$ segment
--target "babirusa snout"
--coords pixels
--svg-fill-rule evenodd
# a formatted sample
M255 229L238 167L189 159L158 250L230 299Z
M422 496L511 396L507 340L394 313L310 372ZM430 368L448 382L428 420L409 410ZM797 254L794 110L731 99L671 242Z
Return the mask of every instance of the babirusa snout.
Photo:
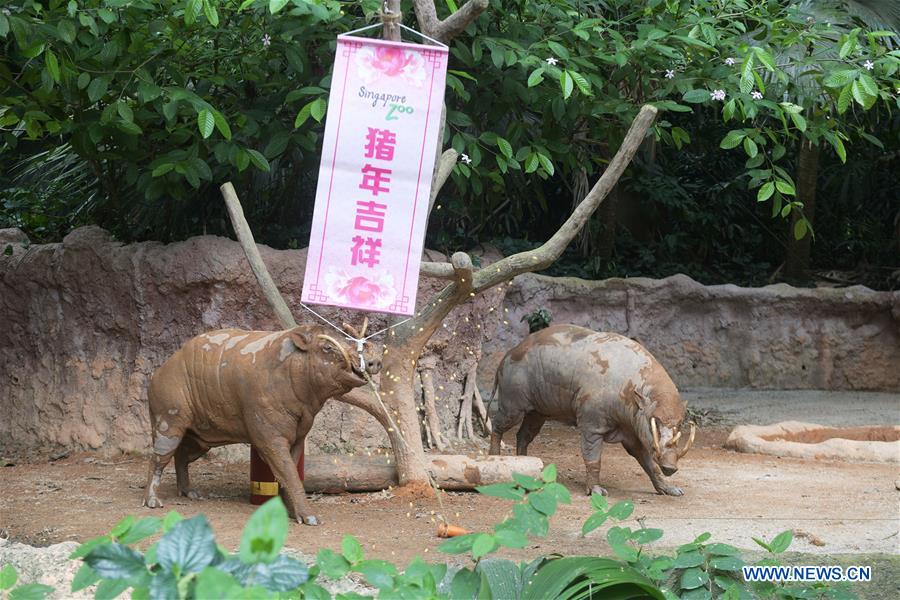
M696 424L691 422L691 428L689 437L686 444L682 450L678 454L678 459L681 459L691 448L695 438L696 428Z

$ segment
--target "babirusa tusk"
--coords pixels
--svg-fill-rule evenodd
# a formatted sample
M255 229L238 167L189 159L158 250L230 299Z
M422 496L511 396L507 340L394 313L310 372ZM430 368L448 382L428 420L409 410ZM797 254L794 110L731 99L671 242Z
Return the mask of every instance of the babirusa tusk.
M655 419L655 417L651 417L650 422L654 448L657 455L661 454L659 442L659 435Z
M682 451L679 452L678 457L679 459L683 457L689 450L694 442L696 430L696 424L691 423L690 435L686 444Z
M359 332L358 338L362 338L365 336L368 325L369 323L367 315L364 319L363 323Z
M673 438L671 442L672 446L673 445L677 444L678 441L681 436L681 432L679 430Z
M325 340L331 343L339 350L343 357L347 366L348 370L352 370L352 365L348 354L344 347L333 338L327 335L319 333L317 337Z

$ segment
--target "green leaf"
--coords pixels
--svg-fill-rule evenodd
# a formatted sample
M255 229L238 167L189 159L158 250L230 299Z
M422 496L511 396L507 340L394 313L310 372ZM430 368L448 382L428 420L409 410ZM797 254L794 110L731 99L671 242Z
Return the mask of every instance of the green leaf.
M594 509L600 511L606 511L608 508L608 501L606 497L596 493L592 493L590 499L591 499L591 503Z
M92 80L88 86L87 91L89 100L93 103L96 102L105 95L108 89L108 81L106 77L99 77Z
M495 534L495 538L498 543L503 546L513 548L522 548L526 546L528 542L527 536L517 531L510 529L498 529Z
M542 67L533 71L529 76L527 82L529 88L533 87L539 84L543 81L543 76L544 70Z
M111 542L111 539L109 535L106 535L93 538L83 543L74 550L68 557L71 560L85 557L89 553L95 548L103 544Z
M759 190L757 194L757 201L762 202L770 198L773 194L775 190L775 184L773 181L769 181L762 186Z
M557 501L555 497L547 492L542 491L540 492L534 492L528 495L528 502L537 511L549 517L555 514L557 507Z
M306 104L298 113L295 119L294 124L294 128L299 128L309 119L311 107L314 102L313 101Z
M705 547L704 551L708 554L714 556L736 556L740 554L740 550L733 546L722 543L713 543Z
M207 109L203 109L198 112L197 116L198 128L201 134L204 139L208 138L213 132L215 128L215 120L211 112Z
M175 168L175 165L171 163L165 163L158 166L152 170L151 175L153 178L159 177L171 171Z
M863 88L867 95L874 97L878 97L879 90L877 85L875 81L872 77L865 73L861 73L858 80L862 88Z
M48 71L53 80L58 83L60 80L60 69L57 57L55 55L50 48L47 48L45 55L45 64Z
M758 148L755 142L751 138L747 137L743 141L743 147L748 157L752 158L758 155Z
M571 77L574 81L580 92L585 95L590 96L592 95L591 85L587 79L581 74L575 71L566 71Z
M873 105L876 98L868 94L858 79L852 82L851 87L851 93L856 101L867 110Z
M187 0L184 12L184 21L186 25L190 25L194 23L202 10L202 0Z
M711 96L709 91L704 89L692 89L694 90L689 90L683 94L682 99L684 102L691 103L702 103L708 101Z
M715 556L709 562L709 566L710 568L722 571L739 571L744 565L744 561L736 556Z
M217 27L219 24L219 18L213 0L203 0L203 10L208 22L214 27Z
M472 545L472 557L476 560L494 551L497 547L497 541L493 535L485 533L481 533L476 535Z
M247 564L259 562L270 563L274 561L282 548L287 534L288 524L288 516L287 511L280 497L277 496L266 502L252 514L245 527L242 534L239 552L240 560ZM265 158L256 151L247 149L251 160L260 170L268 171L268 164ZM257 161L264 163L266 168L261 167Z
M546 483L551 483L556 481L557 475L557 469L556 465L551 463L551 464L546 465L542 471L541 478Z
M542 537L546 535L549 527L548 519L541 513L533 508L528 504L517 504L513 506L513 512L515 519L525 527L527 531L534 535Z
M541 165L548 175L552 176L555 172L554 167L549 157L542 153L538 153L537 157Z
M696 567L685 570L681 575L680 580L680 585L681 589L693 589L704 585L709 582L709 577L706 571Z
M350 569L350 565L344 557L328 549L321 549L317 554L316 564L324 575L330 579L337 580L344 576Z
M54 588L44 584L30 583L15 588L9 593L8 600L42 600L55 591Z
M458 554L466 552L470 550L478 534L465 534L467 535L458 536L447 540L438 545L437 550L444 553L451 554Z
M807 123L805 119L801 114L793 112L789 113L791 119L796 127L801 131L806 131Z
M699 551L692 551L690 552L682 553L677 556L673 565L673 568L680 569L695 567L704 564L704 557Z
M629 501L620 501L611 507L608 512L608 516L620 521L628 518L633 513L634 507L633 503Z
M842 141L838 136L834 135L835 136L829 136L829 140L836 152L842 163L846 163L847 156L845 147Z
M525 475L513 472L512 477L516 484L528 490L536 490L542 487L542 482L535 478ZM509 155L511 158L512 152L510 147Z
M856 79L859 73L858 69L850 69L846 70L835 71L824 78L823 83L827 87L836 88L846 86Z
M844 114L849 107L852 99L852 84L848 84L842 88L838 98L837 104L838 114Z
M281 10L290 0L269 0L269 9L271 14L275 14Z
M0 569L0 590L5 590L13 587L18 580L18 576L15 568L11 564L7 564Z
M753 47L753 51L755 56L770 72L774 72L776 68L774 58L767 51L762 48L758 47Z
M98 584L94 594L94 600L112 600L120 595L131 586L128 580L120 579L104 579Z
M232 134L229 126L225 118L220 112L216 110L211 110L216 127L219 131L222 136L227 140L231 140Z
M720 144L720 148L725 149L732 149L738 146L745 137L745 134L743 130L730 130Z
M74 593L82 590L94 584L100 580L100 576L91 568L89 564L83 563L75 575L70 586L70 591Z
M133 112L126 102L121 100L116 103L116 108L117 112L122 119L129 122L133 122ZM123 534L112 534L116 537L119 537ZM131 517L131 522L134 522L134 517Z
M383 560L365 560L354 567L354 570L364 575L367 581L376 588L383 589L391 589L394 585L394 578L397 574L396 566Z
M583 536L601 526L608 518L606 514L601 512L596 512L589 517L582 526L582 534Z
M533 173L538 169L540 164L536 154L531 152L526 159L524 163L525 173Z
M118 543L111 543L94 548L83 560L93 569L96 574L105 579L131 579L147 573L142 555L128 547Z
M745 60L743 67L739 85L740 91L744 94L748 94L752 91L754 82L753 75L754 54L749 54Z
M352 564L363 560L364 556L364 552L361 545L355 537L349 535L345 535L342 540L342 554L347 561Z
M793 196L795 195L795 190L794 186L790 183L786 181L780 179L776 179L775 184L776 189L783 194Z
M493 497L508 499L517 501L524 498L524 492L516 488L515 484L511 483L498 483L485 486L476 487L476 491L483 495ZM528 164L526 160L526 165Z
M206 598L237 598L242 596L243 588L234 577L230 574L214 567L207 567L197 576L194 597L199 599Z
M175 511L171 511L167 513L163 519L163 531L166 532L170 531L177 523L185 518Z
M770 552L777 554L785 551L790 545L793 538L793 534L791 530L786 530L775 537L770 544ZM806 232L806 224L802 227L804 236ZM802 235L796 238L801 240ZM802 222L806 221L798 221L798 223Z
M563 95L563 99L568 99L572 93L574 88L574 81L569 71L562 71L560 78L560 85Z
M795 222L794 227L793 233L796 240L803 239L808 231L808 221L805 219L800 219ZM775 542L773 539L773 552L778 553L784 550L774 550L775 546L774 547ZM788 540L788 545L790 542Z
M456 573L451 581L449 597L453 599L471 599L475 597L481 583L481 579L479 575L466 568L462 568Z
M321 123L326 111L326 100L320 98L313 101L310 106L310 114L316 121Z
M498 147L501 152L506 158L511 159L513 156L513 152L512 147L508 141L501 137L497 137L497 143ZM528 489L533 489L532 487ZM513 477L515 478L515 474Z
M9 32L10 28L9 21L5 14L0 13L0 37L6 38Z
M653 542L663 537L663 530L656 528L642 528L633 532L631 538L637 544L641 545Z
M270 166L266 158L262 154L255 150L247 148L246 151L249 155L249 159L252 164L260 170L264 172L270 172ZM285 525L284 532L286 533L287 528Z
M290 140L290 132L283 130L276 133L271 137L269 142L264 149L263 154L268 160L276 157L284 152Z
M199 572L212 563L218 555L218 551L211 528L205 516L201 514L193 518L180 521L173 526L159 541L156 552L158 563L165 569L172 570L174 566L178 565L182 573Z

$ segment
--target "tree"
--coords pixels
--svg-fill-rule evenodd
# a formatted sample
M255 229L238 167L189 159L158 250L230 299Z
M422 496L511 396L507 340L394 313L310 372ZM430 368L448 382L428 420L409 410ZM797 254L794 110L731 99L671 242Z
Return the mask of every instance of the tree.
M452 309L479 293L510 280L518 274L546 268L557 259L612 189L642 143L656 116L657 109L646 105L638 113L619 150L604 173L561 228L542 247L508 257L477 271L465 252L454 253L449 263L422 263L422 275L451 281L438 295L422 303L420 311L411 320L397 323L388 336L382 358L381 394L386 412L380 399L361 387L338 399L366 410L386 429L395 455L400 485L427 485L428 478L414 391L417 361L428 341ZM292 327L294 321L262 264L236 202L232 189L227 183L222 189L230 208L236 231L243 237L242 244L270 302L284 327ZM466 27L463 23L449 19L437 22L433 0L415 0L416 14L425 33L443 40ZM458 11L471 21L487 4L471 0ZM386 25L399 13L399 1L388 2ZM444 182L440 176L435 179L431 195L433 199ZM384 35L399 39L399 29L386 26ZM444 156L455 157L455 151Z

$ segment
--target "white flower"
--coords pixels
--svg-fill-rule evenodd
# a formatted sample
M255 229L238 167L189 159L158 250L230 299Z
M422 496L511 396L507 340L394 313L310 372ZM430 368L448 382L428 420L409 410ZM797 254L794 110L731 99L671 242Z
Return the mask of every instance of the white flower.
M262 38L262 44L264 48L267 48L271 43L271 38L269 34L265 34Z
M462 154L460 158L461 161L466 164L466 165L471 164L472 160L467 154Z
M546 63L549 65L554 66L558 63L558 59L554 57L550 57L546 59Z
M718 89L712 92L711 96L713 100L720 101L724 101L726 97L726 93L724 90Z
M736 62L734 58L729 57L724 60L725 64L729 66L733 66Z
M865 69L870 71L874 69L874 63L870 60L866 60L863 65Z
M761 100L763 99L763 95L761 92L754 90L755 91L751 92L751 97L755 100Z
M675 71L670 69L667 69L665 73L665 78L669 79L673 79L675 76Z

